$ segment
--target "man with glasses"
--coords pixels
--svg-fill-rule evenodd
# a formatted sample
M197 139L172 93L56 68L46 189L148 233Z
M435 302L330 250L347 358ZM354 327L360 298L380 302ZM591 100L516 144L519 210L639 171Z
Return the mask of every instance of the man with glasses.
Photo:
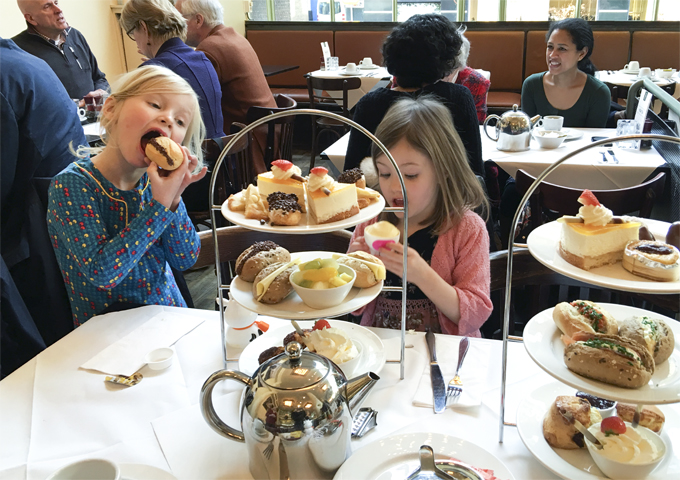
M82 99L87 96L92 97L105 96L110 88L103 72L99 70L96 59L83 35L77 30L69 26L59 5L59 0L16 0L27 24L27 29L13 38L14 42L25 51L43 60L51 67L66 89L71 99Z

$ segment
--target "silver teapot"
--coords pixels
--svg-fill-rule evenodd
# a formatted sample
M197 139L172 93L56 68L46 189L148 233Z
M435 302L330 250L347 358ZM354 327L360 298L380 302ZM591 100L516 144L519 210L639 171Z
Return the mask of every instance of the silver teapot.
M202 386L200 397L201 411L206 422L218 433L230 439L245 443L248 451L250 472L255 479L332 479L336 471L351 454L352 412L356 412L370 390L379 378L376 374L370 373L347 380L343 372L329 359L303 349L297 342L290 342L282 354L261 365L251 377L238 371L222 370L213 373ZM216 384L224 379L232 379L246 384L241 403L241 431L227 425L216 414L212 400L212 391Z
M528 150L530 148L531 132L533 125L540 119L540 115L531 118L526 114L518 109L518 105L514 104L511 111L505 112L501 117L494 115L489 115L484 122L484 131L489 138L497 142L497 149L503 151L516 152ZM496 133L495 137L490 136L487 130L487 123L494 118L497 120L495 127Z

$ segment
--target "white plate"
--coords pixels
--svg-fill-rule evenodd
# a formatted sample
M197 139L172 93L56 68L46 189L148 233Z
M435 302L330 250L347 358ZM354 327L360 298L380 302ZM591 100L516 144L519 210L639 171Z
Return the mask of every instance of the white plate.
M119 464L122 480L178 480L175 476L166 471L152 466L140 464Z
M229 209L227 201L224 202L221 208L222 215L229 221L234 224L258 231L280 233L296 234L319 233L329 232L352 227L369 220L375 217L381 213L385 206L385 201L381 194L377 201L373 202L368 206L360 210L358 214L340 221L323 224L316 224L307 213L303 213L299 224L294 226L273 226L268 223L262 225L259 220L253 219L246 219L243 211L234 212Z
M377 69L380 67L377 65L374 64L366 66L362 65L358 65L358 68L364 70L370 70Z
M383 282L368 288L362 289L353 287L340 305L323 309L313 309L305 304L295 291L278 304L268 305L256 301L252 293L253 283L244 281L237 276L230 285L230 291L234 300L247 309L259 314L288 319L313 319L331 317L347 314L364 306L376 298L382 289ZM320 258L331 257L334 252L311 251L290 254L293 259L300 258L303 262Z
M386 358L384 346L381 340L376 334L364 327L349 322L338 320L328 320L331 326L343 329L351 340L361 344L361 358L352 372L344 372L348 379L367 372L379 373L385 364ZM285 336L294 331L292 324L274 329L271 329L248 344L241 354L239 360L239 371L251 376L259 368L258 357L264 350L276 346L281 346ZM300 328L312 328L314 321L299 321Z
M639 73L639 69L637 70L623 69L619 71L622 73L632 75L638 75Z
M561 133L566 133L567 135L565 139L565 141L575 140L580 138L584 136L584 132L579 130L566 128L561 129Z
M495 456L475 444L461 438L435 433L411 433L396 435L373 442L353 453L340 468L335 475L334 480L354 480L358 479L379 480L405 479L420 466L419 455L419 450L422 445L428 445L432 447L436 460L456 459L480 469L493 470L493 475L500 480L514 480L513 476L506 466Z
M624 269L621 262L596 268L588 271L579 268L569 263L560 256L558 248L562 224L557 222L550 222L539 227L530 233L527 242L530 252L538 261L557 272L577 280L604 287L633 292L667 294L680 293L680 281L670 282L663 282L646 279L632 274ZM663 241L670 226L669 223L646 219L642 219L657 240Z
M523 399L518 408L517 415L517 427L520 437L527 448L537 460L549 470L562 478L570 480L582 480L607 479L595 464L587 449L572 450L554 449L545 441L542 430L543 418L557 396L562 395L574 395L576 391L558 383L552 383L539 388ZM666 480L672 478L680 478L680 461L672 450L672 445L668 431L675 431L677 435L680 418L673 409L664 409L666 423L662 435L670 447L665 458L650 476L646 477L647 480Z
M560 338L561 332L554 323L552 316L553 307L539 313L530 320L525 327L523 336L525 348L532 359L544 370L557 379L575 388L609 399L623 402L647 404L648 405L680 402L680 341L676 340L675 349L667 361L657 366L649 384L637 389L622 388L580 376L567 368L563 358L565 346ZM676 339L680 339L680 324L672 319L643 309L614 304L600 303L618 322L635 315L645 315L664 320L672 331Z

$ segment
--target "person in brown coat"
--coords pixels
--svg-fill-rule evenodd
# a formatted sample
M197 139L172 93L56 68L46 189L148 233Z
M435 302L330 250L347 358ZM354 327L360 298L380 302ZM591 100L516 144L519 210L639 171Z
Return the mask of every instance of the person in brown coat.
M223 24L223 7L218 0L178 0L175 5L187 21L187 44L204 53L214 66L222 88L222 108L225 132L229 133L232 122L246 123L246 113L251 106L277 107L276 103L264 75L257 55L248 41L233 29ZM264 163L261 159L254 159L257 173L265 172ZM263 148L266 135L266 128L263 136L254 135Z

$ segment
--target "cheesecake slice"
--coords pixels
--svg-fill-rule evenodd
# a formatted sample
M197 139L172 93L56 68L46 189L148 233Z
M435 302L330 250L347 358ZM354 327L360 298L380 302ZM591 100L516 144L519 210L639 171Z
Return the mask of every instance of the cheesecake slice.
M301 169L286 160L277 160L272 163L271 171L258 175L258 189L261 196L265 201L269 194L276 192L281 192L296 195L302 212L306 212L306 204L305 197L306 191L305 184L305 180L301 175Z
M330 223L348 218L359 213L359 210L356 187L354 184L345 184L335 182L328 174L327 168L319 167L315 167L310 173L307 189L307 200L311 217L318 224Z

